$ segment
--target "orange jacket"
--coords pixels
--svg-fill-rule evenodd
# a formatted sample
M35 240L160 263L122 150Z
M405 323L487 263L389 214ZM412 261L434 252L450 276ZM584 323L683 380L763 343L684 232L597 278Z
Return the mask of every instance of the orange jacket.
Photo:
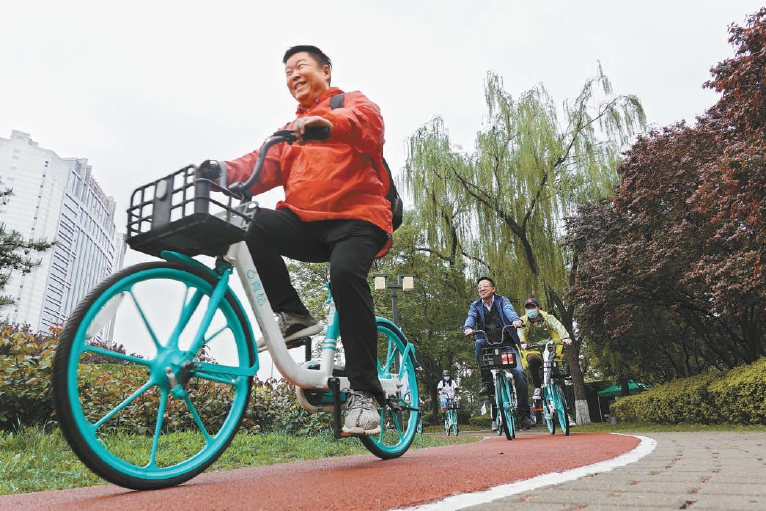
M298 118L306 116L321 116L333 124L332 135L325 141L301 145L277 144L270 149L258 181L252 187L253 196L283 185L285 200L277 202L276 209L289 208L305 222L333 219L356 219L370 222L389 234L388 242L378 256L385 254L391 245L393 229L390 205L385 196L389 188L388 178L382 163L382 152L384 141L384 122L378 106L359 92L345 93L344 108L330 109L330 98L343 91L332 86L318 98L314 106L307 110L299 106L296 113ZM236 159L225 163L228 183L244 182L251 174L258 157L257 150ZM292 121L282 129L292 128Z

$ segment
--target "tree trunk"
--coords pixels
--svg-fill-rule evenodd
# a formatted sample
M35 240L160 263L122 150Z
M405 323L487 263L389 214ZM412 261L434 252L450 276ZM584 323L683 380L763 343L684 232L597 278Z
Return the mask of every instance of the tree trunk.
M578 424L582 425L589 424L591 420L583 376L579 364L579 346L577 342L573 340L573 343L565 348L573 384L574 394L574 408L576 415L575 419Z

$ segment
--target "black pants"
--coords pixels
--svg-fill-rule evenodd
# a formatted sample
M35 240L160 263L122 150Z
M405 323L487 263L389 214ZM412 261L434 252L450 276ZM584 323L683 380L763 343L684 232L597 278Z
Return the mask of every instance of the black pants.
M309 313L291 283L287 268L282 256L305 262L330 262L330 286L338 314L340 335L344 346L346 374L353 390L372 392L380 403L385 398L377 374L377 330L372 297L367 277L375 257L387 240L387 234L375 225L359 220L332 220L304 222L289 209L272 210L258 208L247 243L271 306L275 312Z
M543 363L540 355L532 353L533 354L527 354L526 358L527 364L530 374L532 378L534 387L537 388L541 387L542 383L542 376L541 371Z

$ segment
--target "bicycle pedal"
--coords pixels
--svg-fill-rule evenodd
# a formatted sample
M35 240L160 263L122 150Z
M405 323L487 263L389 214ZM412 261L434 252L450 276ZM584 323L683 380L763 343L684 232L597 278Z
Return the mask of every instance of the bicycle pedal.
M286 347L289 349L305 346L307 342L311 342L311 336L305 336L299 338L290 340L285 342Z
M321 332L323 328L322 324L317 324L307 327L292 334L285 337L286 344L289 344L307 339L310 339L310 336L315 335Z

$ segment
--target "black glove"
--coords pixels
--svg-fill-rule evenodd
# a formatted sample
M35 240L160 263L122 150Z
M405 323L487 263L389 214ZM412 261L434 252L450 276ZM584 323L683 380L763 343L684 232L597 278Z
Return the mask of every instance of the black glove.
M197 175L201 178L212 180L214 181L220 179L222 172L221 166L217 160L206 160L200 164L197 169Z

